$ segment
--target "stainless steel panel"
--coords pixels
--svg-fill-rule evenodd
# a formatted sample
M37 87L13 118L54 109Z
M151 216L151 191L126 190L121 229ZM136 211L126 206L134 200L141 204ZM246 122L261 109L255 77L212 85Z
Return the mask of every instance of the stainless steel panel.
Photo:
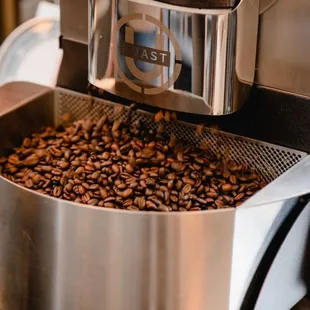
M197 114L220 115L236 112L248 98L250 88L254 80L257 40L259 8L259 0L242 0L235 10L220 10L187 8L153 1L119 0L104 1L92 0L89 7L89 82L95 86L120 97L167 109Z
M310 95L310 60L309 56L310 44L310 2L307 0L278 0L274 5L261 16L260 27L259 52L258 59L256 83L273 88L304 95Z
M60 20L61 22L61 35L69 39L87 44L88 40L88 5L87 0L61 0Z
M41 195L16 185L0 177L0 225L3 229L0 238L0 308L7 310L67 310L71 309L140 310L193 310L237 310L252 273L270 240L294 203L294 196L280 201L236 209L219 210L186 214L178 213L164 214L142 212L136 213L90 207ZM71 109L73 117L94 116L108 110L109 104L101 100L95 102L87 101L87 96L59 89L55 92L35 85L14 83L0 89L0 98L13 99L14 103L0 118L0 132L6 132L6 140L0 139L0 148L2 152L16 143L20 135L27 134L45 124L52 124L67 109ZM302 158L306 154L262 143L262 148L258 148L259 142L223 134L223 138L240 158L248 162L253 157L249 150L268 150L259 157L269 158L269 150L285 158L286 154ZM181 123L174 128L180 134L191 136L190 128ZM310 158L306 157L297 166L304 165L303 173L305 177L310 173ZM14 95L18 89L22 92L23 86L28 88L23 100L14 100ZM287 173L272 183L274 188L292 174ZM146 121L148 116L137 110L138 116ZM272 170L284 168L276 163ZM211 142L213 133L205 134ZM218 141L218 132L213 138ZM235 152L243 146L241 153ZM287 162L287 168L294 165ZM11 126L13 122L20 126Z
M0 192L4 194L0 203L0 224L2 231L0 238L1 251L0 256L0 308L8 310L24 309L39 310L67 310L71 309L114 310L138 310L153 309L186 310L199 309L226 310L228 306L234 211L193 214L174 214L170 217L159 214L137 214L86 207L40 195L18 187L1 178L0 183Z
M253 208L242 207L236 210L233 253L232 260L231 288L230 295L230 305L229 309L234 310L240 309L246 293L261 260L265 253L268 246L286 217L292 210L297 200L296 197L272 203L265 203ZM300 238L305 238L305 231ZM267 308L263 310L274 310L271 308ZM270 186L275 188L276 186Z
M5 85L1 86L0 115L1 116L10 111L15 109L20 106L45 94L53 92L47 87L30 83L24 82L12 82L14 83L9 83Z
M299 216L286 239L282 245L272 265L261 291L256 305L254 310L281 309L290 309L303 297L308 293L308 284L306 278L307 259L309 258L310 224L310 204L308 204ZM293 310L301 309L309 310L309 304L305 304L305 307L299 307Z
M260 85L309 96L310 94L310 87L308 81L310 78L310 61L307 55L310 48L310 35L308 30L310 27L310 4L308 0L261 0L261 12L263 13L260 18L260 32L258 53L255 82ZM81 0L72 2L72 0L62 0L61 5L61 17L62 35L74 41L80 41L87 44L87 1Z

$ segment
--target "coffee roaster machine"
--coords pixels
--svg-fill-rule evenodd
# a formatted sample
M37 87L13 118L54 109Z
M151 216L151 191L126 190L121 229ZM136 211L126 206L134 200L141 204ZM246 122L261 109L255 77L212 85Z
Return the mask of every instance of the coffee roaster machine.
M162 109L177 111L178 121L167 125L165 129L192 143L200 143L203 139L215 152L223 152L229 147L231 156L237 161L246 162L255 168L268 185L237 209L161 214L150 212L130 212L90 207L41 195L0 178L0 310L71 310L75 309L108 310L221 310L231 309L282 310L290 309L307 293L308 255L310 211L309 195L310 189L310 130L309 126L310 108L310 61L306 56L310 41L308 37L310 5L307 0L239 0L221 0L201 1L171 0L160 1L146 0L73 0L61 0L61 45L64 55L56 89L23 82L10 83L0 88L0 156L13 146L24 136L44 125L58 124L63 113L70 113L74 119L87 116L98 117L104 112L113 117L113 104L118 101L125 105L136 103L135 117L154 127L152 113ZM200 137L195 136L195 124L202 123L219 127L222 132L206 129ZM89 82L94 96L89 100Z

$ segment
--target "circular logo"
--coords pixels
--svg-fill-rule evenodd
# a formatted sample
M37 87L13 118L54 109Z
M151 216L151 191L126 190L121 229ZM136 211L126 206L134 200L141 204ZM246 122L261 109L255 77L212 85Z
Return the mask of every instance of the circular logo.
M180 46L175 37L168 27L155 18L146 14L137 13L122 17L117 23L113 32L113 47L114 63L121 78L128 87L139 93L149 95L154 95L159 94L170 88L178 78L180 74L182 66L182 58ZM154 39L155 47L153 48L146 46L137 45L134 41L135 33L133 28L128 26L128 22L135 20L149 22L156 26L159 30ZM123 72L119 62L119 55L124 57L129 72L137 79L134 81L128 78L124 72ZM135 59L141 61L148 63L153 64L152 70L145 72L138 69L135 63ZM173 60L170 51L162 50L165 42L165 36L168 38L174 49ZM125 33L124 40L120 42L117 41L118 34L122 27L125 27ZM170 75L166 81L164 79L165 68L170 68ZM156 79L162 82L160 85L152 85L151 82Z

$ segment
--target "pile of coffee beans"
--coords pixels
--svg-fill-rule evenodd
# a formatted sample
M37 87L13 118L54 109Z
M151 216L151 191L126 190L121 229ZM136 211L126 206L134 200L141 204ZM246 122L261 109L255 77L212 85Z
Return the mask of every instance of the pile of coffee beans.
M237 207L265 185L259 177L247 164L239 164L218 154L214 154L204 147L200 148L178 140L175 136L167 136L148 128L141 120L134 123L118 120L110 121L106 115L95 121L88 119L78 121L66 126L62 125L56 128L48 127L42 131L24 139L21 146L14 149L9 156L0 158L0 172L2 176L18 184L40 193L63 199L100 207L139 211L194 211L219 209Z

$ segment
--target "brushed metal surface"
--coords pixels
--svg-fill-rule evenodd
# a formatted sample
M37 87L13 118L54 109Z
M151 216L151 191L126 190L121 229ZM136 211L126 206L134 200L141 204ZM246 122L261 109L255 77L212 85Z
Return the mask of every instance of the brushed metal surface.
M310 95L310 59L309 55L310 43L310 33L308 30L310 27L310 21L309 17L310 11L310 2L307 0L278 0L274 5L261 16L260 27L259 50L258 58L256 83L269 87L304 95Z
M28 102L44 94L51 92L51 89L43 86L25 82L15 82L9 83L1 86L0 116L8 112L17 108L17 107L25 104L25 102Z
M291 309L302 297L306 295L309 283L305 282L305 268L309 257L310 225L310 204L308 204L299 216L286 239L279 250L265 280L256 305L254 310L281 309ZM309 306L303 310L309 309Z
M261 0L260 32L255 82L257 84L302 95L310 96L310 87L308 81L310 78L310 59L308 56L310 37L309 31L306 30L310 28L310 4L308 0ZM87 14L88 10L87 5L87 1L78 0L61 0L61 20L62 34L65 38L87 44Z
M170 214L140 213L95 208L65 201L38 194L14 184L0 177L0 225L3 229L0 235L0 308L7 310L69 310L73 309L112 310L194 310L237 310L252 275L270 240L294 204L294 196L285 200L249 207L188 214L174 213ZM2 152L16 143L21 134L28 134L45 124L50 124L57 120L59 96L49 89L27 83L14 83L0 90L0 98L11 96L15 93L14 85L20 90L25 86L28 90L23 100L15 100L15 105L0 117L0 130L6 133L6 140L0 139L0 148ZM310 174L310 158L306 157L297 165L304 165L303 175ZM58 89L57 92L65 92L68 101L75 102L71 92ZM273 186L277 186L276 179Z
M75 41L81 42L87 44L88 42L88 5L87 1L83 0L61 0L60 21L61 29L61 33L63 37L69 38Z
M228 308L234 211L193 214L165 216L161 214L136 213L113 211L86 207L40 195L21 188L0 177L0 192L4 194L0 203L0 224L2 231L0 238L1 249L0 256L0 281L3 285L0 291L0 308L8 310L24 309L39 310L69 310L73 309L112 310L135 310L156 309L183 310L202 309L223 310Z
M231 288L230 295L230 310L244 309L241 306L246 295L246 293L258 267L270 243L285 219L292 210L297 202L297 198L292 198L276 202L262 204L253 208L243 207L236 210L233 253L232 260ZM304 295L300 295L295 301L297 303ZM305 232L303 232L300 238L305 238ZM267 308L263 310L276 310ZM290 285L291 283L286 284Z
M89 2L89 82L97 87L120 97L171 110L207 115L224 115L238 111L248 98L250 88L254 81L259 11L259 0L242 0L235 9L202 9L188 8L147 0L112 0L108 1L94 0ZM166 60L169 56L168 65L159 63L160 56L167 53ZM146 49L155 48L147 55ZM128 51L124 54L124 47L125 43Z

